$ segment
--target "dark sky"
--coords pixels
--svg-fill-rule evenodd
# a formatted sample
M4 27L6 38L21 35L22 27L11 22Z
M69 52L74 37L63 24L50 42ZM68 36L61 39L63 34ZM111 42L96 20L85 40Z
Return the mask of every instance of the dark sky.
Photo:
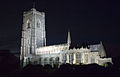
M38 11L42 11L45 12L46 16L46 25L47 41L47 45L63 43L67 42L66 41L68 28L71 32L72 43L81 44L86 41L89 43L95 43L101 41L103 41L103 43L105 47L109 53L109 55L118 56L120 53L120 29L120 6L118 1L104 0L58 0L34 0L35 4L36 4L36 8ZM16 47L14 46L19 46L20 42L21 32L23 18L22 18L24 10L25 11L27 11L31 9L33 5L33 0L4 0L0 2L0 46L2 47L11 45L10 46Z

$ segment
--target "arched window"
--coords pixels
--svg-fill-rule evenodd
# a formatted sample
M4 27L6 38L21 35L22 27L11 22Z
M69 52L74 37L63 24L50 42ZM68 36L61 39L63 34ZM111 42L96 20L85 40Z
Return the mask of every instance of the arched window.
M76 55L76 63L81 63L81 53L77 52Z
M44 58L44 65L48 64L48 58Z
M54 61L52 57L49 59L50 65L53 65Z
M31 25L28 19L27 22L27 27L28 29L31 28Z
M64 64L66 64L67 58L66 54L63 54L63 59L62 60Z
M93 56L91 56L91 63L95 63L95 57Z
M42 58L39 58L39 64L43 63L42 62Z
M88 54L85 54L85 62L88 63Z
M59 64L59 57L56 57L55 60L55 64Z

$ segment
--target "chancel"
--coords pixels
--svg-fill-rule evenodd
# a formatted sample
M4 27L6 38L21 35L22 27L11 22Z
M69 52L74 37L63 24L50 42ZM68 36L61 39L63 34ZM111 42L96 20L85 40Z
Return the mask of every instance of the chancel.
M90 64L95 63L101 65L107 62L108 62L112 63L112 58L107 58L104 47L101 41L99 44L91 45L86 46L88 47L83 47L81 46L80 48L72 47L71 46L72 41L71 40L70 31L68 31L68 35L67 42L63 44L56 45L46 46L46 39L45 22L45 14L44 12L40 12L38 11L34 8L33 7L30 11L24 12L23 17L22 33L21 42L21 49L20 60L23 67L27 65L28 64L39 64L44 65L49 64L53 66L54 65L59 65L68 63L71 64Z

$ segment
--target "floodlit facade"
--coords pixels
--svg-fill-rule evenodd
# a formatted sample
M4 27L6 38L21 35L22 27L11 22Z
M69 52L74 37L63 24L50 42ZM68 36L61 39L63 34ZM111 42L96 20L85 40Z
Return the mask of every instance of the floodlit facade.
M23 19L22 33L21 42L21 49L20 60L23 67L27 65L28 64L39 64L44 65L49 64L53 66L54 64L59 65L68 63L71 64L82 64L80 63L87 64L96 63L100 65L101 65L106 62L111 62L112 64L112 59L110 58L106 58L105 59L106 55L102 42L100 42L100 44L91 45L87 45L89 46L85 48L81 47L82 48L71 48L71 41L70 32L68 32L68 36L67 41L65 44L61 44L57 45L46 46L46 40L45 23L45 13L43 12L36 11L35 7L34 9L33 7L30 11L26 12L24 12Z

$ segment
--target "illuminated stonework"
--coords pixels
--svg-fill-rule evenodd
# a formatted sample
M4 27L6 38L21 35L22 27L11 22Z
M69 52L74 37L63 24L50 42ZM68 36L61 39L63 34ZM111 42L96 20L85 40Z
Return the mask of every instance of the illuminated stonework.
M20 60L22 65L24 66L30 63L35 64L39 64L43 65L50 64L53 66L54 64L59 65L68 63L71 64L81 64L79 63L87 64L96 63L100 65L101 65L106 62L111 62L112 64L112 59L110 58L106 58L105 59L106 55L102 42L99 43L101 44L92 45L88 45L88 48L82 48L84 47L78 48L71 48L71 43L70 32L68 32L68 38L67 43L63 44L56 45L46 46L46 42L45 25L45 14L43 12L39 12L34 8L33 7L30 11L26 12L24 12L23 23L22 33L21 44L21 51Z

